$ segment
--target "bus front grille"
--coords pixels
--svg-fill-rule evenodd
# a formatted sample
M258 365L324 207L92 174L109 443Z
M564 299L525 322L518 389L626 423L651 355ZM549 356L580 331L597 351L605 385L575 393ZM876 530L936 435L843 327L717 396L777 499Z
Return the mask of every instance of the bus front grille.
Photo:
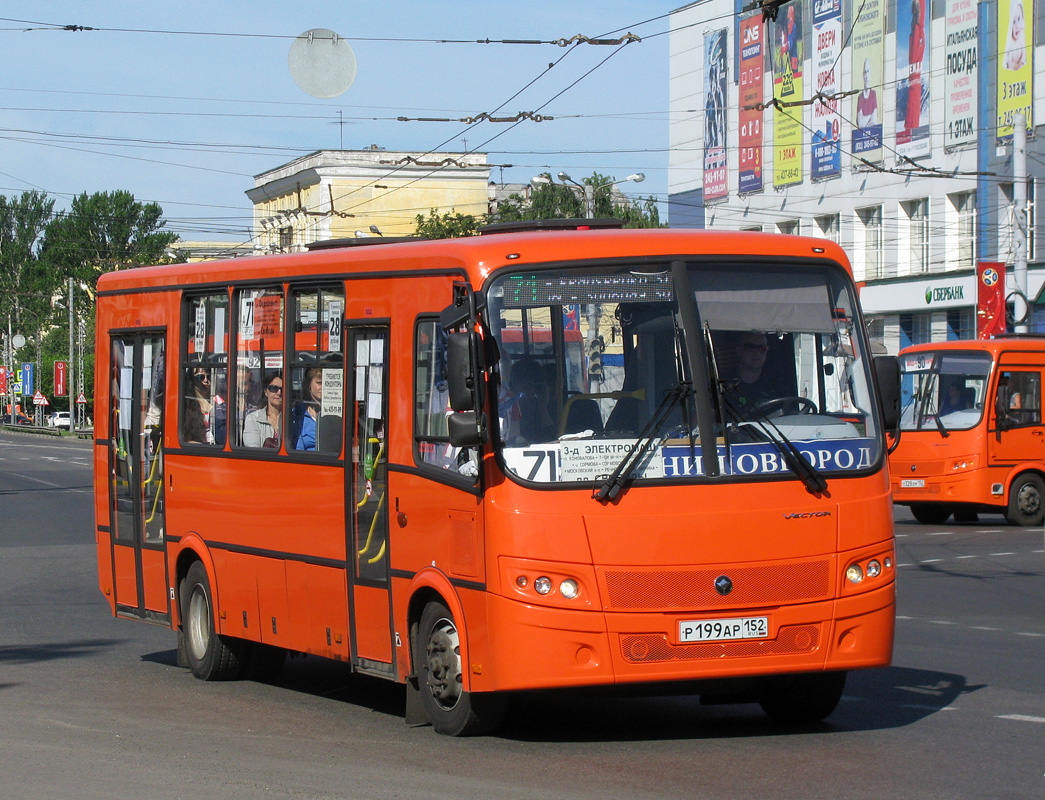
M606 611L682 611L727 608L752 608L823 600L831 597L831 560L826 558L810 561L782 563L745 567L730 567L663 569L607 569L602 574ZM730 592L722 595L715 587L716 578L727 575L733 586Z
M623 657L629 662L638 663L749 657L773 655L786 655L813 652L819 647L820 625L782 626L775 639L747 640L690 644L672 644L664 634L623 634L620 639Z

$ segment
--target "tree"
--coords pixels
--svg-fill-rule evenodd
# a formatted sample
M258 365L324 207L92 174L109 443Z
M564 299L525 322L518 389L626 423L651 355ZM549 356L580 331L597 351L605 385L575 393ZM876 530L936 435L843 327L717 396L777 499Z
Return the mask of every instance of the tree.
M520 195L514 194L499 207L498 222L531 220L585 217L585 199L580 189L566 184L549 182L535 185L528 201ZM592 187L594 210L593 216L597 218L614 218L622 220L625 228L642 228L661 227L658 208L655 198L651 196L633 203L613 190L614 177L594 173L589 177L583 179L582 184ZM551 180L551 176L546 172L544 176Z
M19 197L0 197L0 313L6 318L9 314L15 322L21 322L24 311L35 320L47 313L55 287L61 281L40 260L46 226L52 218L54 202L42 192L34 190L25 192Z
M465 215L458 212L447 212L441 215L437 214L435 209L431 209L427 218L419 214L416 218L415 235L433 239L466 237L476 235L479 228L487 223L487 215Z
M179 261L184 258L170 254L169 248L180 238L175 233L161 230L166 224L162 217L162 209L157 203L139 203L130 192L119 190L111 192L99 192L92 195L82 194L72 200L70 210L55 217L47 227L41 258L65 277L71 277L93 293L98 278L101 274L119 269Z

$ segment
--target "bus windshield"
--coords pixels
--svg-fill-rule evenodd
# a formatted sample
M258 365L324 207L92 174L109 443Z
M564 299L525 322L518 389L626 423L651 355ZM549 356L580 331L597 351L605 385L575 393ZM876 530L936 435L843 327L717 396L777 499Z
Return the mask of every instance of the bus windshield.
M948 351L944 352L921 351L901 354L902 388L902 402L901 431L930 430L966 430L975 427L982 417L988 377L992 363L991 355L984 352Z
M671 263L552 268L502 274L490 282L487 311L500 356L495 437L508 473L521 480L552 484L602 481L634 452L628 471L632 480L674 480L712 476L723 479L760 475L794 478L794 461L782 450L799 451L816 471L835 476L872 467L881 455L864 340L859 327L851 285L840 269L817 264L690 261L684 265L686 290L677 293ZM711 409L703 418L714 430L699 430L697 406ZM705 470L704 455L717 452L717 469ZM701 436L713 436L714 449L700 448Z

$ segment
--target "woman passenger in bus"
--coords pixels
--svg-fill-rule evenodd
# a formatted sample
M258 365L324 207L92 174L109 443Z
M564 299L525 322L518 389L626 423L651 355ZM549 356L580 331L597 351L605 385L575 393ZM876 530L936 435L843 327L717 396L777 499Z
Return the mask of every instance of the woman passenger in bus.
M280 369L267 374L264 383L264 390L265 405L247 414L244 421L243 442L244 446L251 447L279 448L283 406L283 375Z
M511 386L515 394L515 400L518 411L518 432L524 443L544 442L556 439L556 423L552 413L554 405L552 394L553 383L549 382L541 365L535 358L524 358L512 365Z
M223 398L218 394L211 395L211 370L201 367L193 369L193 383L192 394L186 398L186 436L188 440L223 445L225 440L227 409ZM202 438L195 438L199 433L195 430L198 426L203 428Z
M312 451L316 450L316 435L322 392L322 369L318 367L308 367L305 372L303 384L303 398L294 408L292 412L291 429L291 437L290 441L294 449L299 450Z

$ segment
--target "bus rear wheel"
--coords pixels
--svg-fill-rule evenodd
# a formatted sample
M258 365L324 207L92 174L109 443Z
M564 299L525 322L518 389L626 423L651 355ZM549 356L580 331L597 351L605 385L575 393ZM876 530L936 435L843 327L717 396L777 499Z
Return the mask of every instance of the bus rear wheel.
M947 521L952 512L951 508L945 505L930 503L915 503L910 506L911 512L917 521L923 524L939 525Z
M181 585L182 623L185 655L190 669L195 677L204 680L231 680L241 677L243 665L242 652L236 641L222 636L215 631L211 589L206 570L201 562L197 561L191 565Z
M769 679L761 697L759 703L765 713L776 722L787 724L809 724L821 721L834 711L843 693L847 675L846 671L777 676Z
M419 622L415 656L421 695L426 717L438 733L453 736L477 735L490 732L501 723L507 703L502 696L486 693L471 693L463 690L463 669L461 659L460 635L452 614L442 602L432 601L425 608Z
M1019 476L1010 487L1008 506L1005 515L1008 522L1014 525L1028 527L1041 526L1045 517L1045 506L1042 501L1045 496L1045 482L1037 475L1032 473Z

